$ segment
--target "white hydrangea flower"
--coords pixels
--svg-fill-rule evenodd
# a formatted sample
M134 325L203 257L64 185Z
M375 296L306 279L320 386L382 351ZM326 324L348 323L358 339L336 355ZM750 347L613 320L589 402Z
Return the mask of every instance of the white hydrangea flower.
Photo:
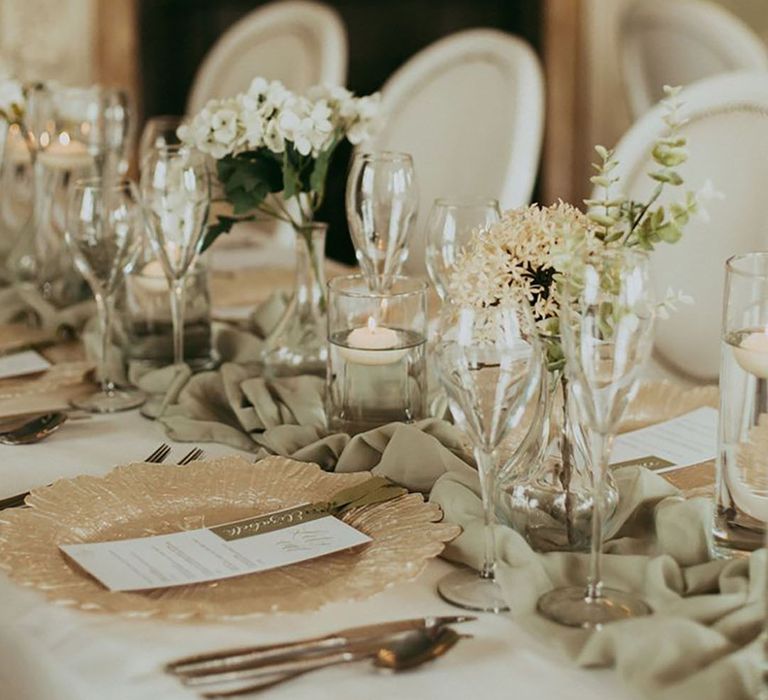
M294 94L279 81L269 81L258 76L251 83L247 91L233 98L209 101L198 114L178 131L181 140L218 159L248 150L256 150L264 147L276 154L283 154L289 142L301 156L316 158L334 142L346 137L355 145L369 137L379 111L379 95L357 98L343 86L319 85L310 89L304 97Z

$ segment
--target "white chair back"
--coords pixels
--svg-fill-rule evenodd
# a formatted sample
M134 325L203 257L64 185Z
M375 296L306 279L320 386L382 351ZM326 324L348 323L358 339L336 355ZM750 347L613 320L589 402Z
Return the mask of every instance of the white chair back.
M302 91L316 83L345 84L347 71L347 37L345 27L335 10L320 3L303 0L286 0L269 4L251 12L239 20L220 37L208 53L197 71L188 99L187 113L197 113L209 99L231 96L247 89L255 76L281 80L290 89Z
M673 245L660 243L651 258L651 266L658 298L663 298L670 287L693 296L694 304L681 306L670 318L656 323L655 356L682 377L699 381L712 381L718 378L720 351L719 343L724 282L724 262L732 255L768 248L768 218L765 204L768 185L768 73L740 72L705 79L690 86L681 93L685 114L689 121L681 131L688 139L689 159L680 169L684 182L683 188L670 188L659 203L667 204L682 198L681 189L700 190L710 181L716 195L702 202L707 217L694 217L686 228L682 239ZM622 178L624 193L631 198L645 201L656 184L646 174L656 168L650 156L651 144L664 130L662 105L658 105L632 126L616 148L616 157L620 163L615 172Z
M384 128L365 149L409 152L413 155L420 195L419 214L412 230L406 269L411 274L425 275L425 233L423 229L434 198L476 195L497 198L504 209L529 203L537 171L541 145L544 103L543 75L534 52L523 40L496 30L476 29L457 33L436 42L412 57L387 80L382 90Z
M636 0L622 20L620 42L623 77L632 114L636 120L662 98L664 85L687 85L698 80L722 73L744 70L768 70L768 48L746 24L723 8L705 0Z

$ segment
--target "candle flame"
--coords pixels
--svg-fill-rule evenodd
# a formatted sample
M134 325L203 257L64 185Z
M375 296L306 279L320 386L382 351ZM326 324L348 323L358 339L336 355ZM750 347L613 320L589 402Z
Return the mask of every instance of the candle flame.
M375 319L373 316L369 316L367 323L367 326L368 330L372 331L372 332L376 330L377 326Z
M63 146L65 146L69 145L71 139L70 138L67 132L63 132L59 135L58 139L59 143Z
M49 133L45 132L43 132L40 136L39 140L41 147L45 148L49 145L50 141L50 137Z

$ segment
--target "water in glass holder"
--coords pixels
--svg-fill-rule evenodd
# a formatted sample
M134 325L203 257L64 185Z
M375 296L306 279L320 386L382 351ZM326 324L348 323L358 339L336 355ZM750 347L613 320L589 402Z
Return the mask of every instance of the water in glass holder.
M395 421L410 422L427 417L426 356L426 283L404 277L395 277L389 292L371 292L363 275L353 275L334 279L328 284L328 329L329 351L327 374L326 409L329 430L357 434Z

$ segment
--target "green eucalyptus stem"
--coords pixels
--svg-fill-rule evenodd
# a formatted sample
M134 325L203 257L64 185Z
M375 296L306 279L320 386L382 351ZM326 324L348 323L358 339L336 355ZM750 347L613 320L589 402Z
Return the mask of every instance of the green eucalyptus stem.
M663 184L658 184L653 194L646 204L642 208L640 212L631 225L629 229L625 234L621 241L622 245L626 245L629 239L632 234L640 224L650 208L659 198L663 190Z

